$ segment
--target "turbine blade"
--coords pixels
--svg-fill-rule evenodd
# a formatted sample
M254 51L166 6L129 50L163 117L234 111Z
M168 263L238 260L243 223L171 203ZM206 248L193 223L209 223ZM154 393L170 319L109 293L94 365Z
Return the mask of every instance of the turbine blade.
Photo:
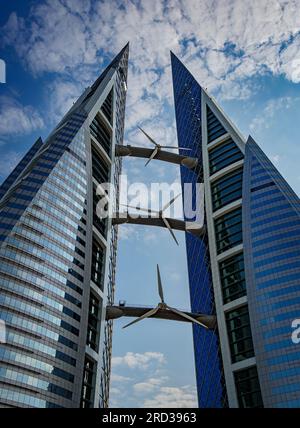
M179 148L180 147L176 146L172 145L174 146L162 145L161 148L176 149L178 150Z
M173 198L162 208L161 212L165 211L169 206L173 204L176 199L182 194L180 192L178 195Z
M165 225L168 229L171 235L178 246L179 246L179 244L175 235L168 221L163 217L162 218L162 219Z
M157 263L157 273L158 289L159 295L161 299L161 303L164 303L164 299L162 283L160 273L159 266Z
M149 209L136 206L121 204L119 204L128 208L132 208L137 210L145 212L150 213L150 214L155 213L159 214L159 212L154 210L151 210Z
M155 314L159 309L159 307L156 307L145 313L145 314L138 318L128 324L124 326L123 325L123 329L128 327L138 322Z
M138 126L138 127L140 130L149 140L151 142L156 146L158 146L158 144L145 132L142 128Z
M152 153L150 157L146 163L145 166L147 166L150 162L156 155L157 154L159 149L158 148L157 146Z
M186 150L190 151L193 149L189 148L180 147L176 146L178 147L174 146L161 146L161 148L175 149L178 150Z
M204 324L188 315L178 310L167 305L167 308L171 311L192 322L202 326L203 327L207 329L209 328Z

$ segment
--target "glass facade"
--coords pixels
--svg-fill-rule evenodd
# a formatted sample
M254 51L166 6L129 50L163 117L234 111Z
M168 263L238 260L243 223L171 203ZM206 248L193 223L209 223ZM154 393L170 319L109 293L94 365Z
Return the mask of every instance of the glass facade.
M222 327L223 334L227 334L229 353L227 361L232 364L243 362L252 365L251 369L246 368L242 371L237 372L233 369L232 374L235 382L236 394L229 397L234 406L245 407L263 407L258 376L256 375L255 391L251 390L254 380L239 380L249 372L257 371L251 359L255 356L251 328L251 323L247 304L240 305L239 298L247 298L243 251L239 250L236 254L236 247L243 245L243 205L242 200L244 171L243 164L244 155L231 135L211 148L210 129L212 123L217 123L216 128L221 130L224 136L223 129L226 129L226 135L231 133L230 124L224 120L225 124L221 126L211 109L207 106L207 129L208 167L207 175L210 179L211 195L211 213L216 212L216 216L212 224L215 237L216 254L211 257L221 256L221 260L216 263L216 281L219 281L222 296L218 309L221 313L224 304L230 304L231 309L224 312L226 328ZM234 209L230 209L230 204L234 202L238 207ZM218 215L217 211L225 208L225 213ZM219 178L210 177L218 171ZM239 160L239 167L235 165Z
M101 147L112 158L114 143L122 144L125 103L125 93L122 83L127 75L128 46L126 46L112 63L72 108L45 143L39 139L0 188L0 319L6 322L6 342L0 344L0 407L106 407L108 403L110 362L111 323L101 323L101 314L106 304L113 301L115 254L117 231L106 220L105 225L95 214L97 199L95 184L91 181L92 174L96 181L118 180L120 165L116 168L101 156ZM97 244L93 223L101 235L101 245ZM92 111L98 110L96 117L92 117ZM95 383L102 375L103 381ZM110 89L104 93L108 84ZM106 368L101 363L104 359Z
M0 343L0 406L59 408L64 407L108 407L111 364L112 321L102 322L106 305L114 302L116 254L118 230L110 221L100 217L101 183L112 181L117 189L116 200L111 200L113 212L117 206L121 158L115 158L114 147L123 141L128 53L127 45L109 66L71 109L44 144L40 138L28 152L0 188L0 317L7 325L6 343ZM291 323L299 317L300 305L299 285L300 271L300 200L250 136L245 142L216 105L177 58L172 54L173 85L179 146L192 149L188 155L198 160L197 166L191 169L181 165L181 182L192 184L192 193L183 190L185 204L195 207L197 183L205 183L205 215L203 233L201 238L186 232L186 239L191 307L192 311L217 315L218 326L210 331L193 324L193 334L199 407L300 407L300 352L291 339ZM194 221L185 213L185 221Z
M115 112L113 116L114 130L114 145L119 145L123 144L124 126L127 80L128 56L128 47L119 55L118 62L118 67L116 67L116 76L113 99ZM102 339L104 344L98 365L98 370L101 369L100 374L99 401L99 407L108 407L109 403L109 391L111 368L112 342L113 326L113 320L105 322ZM115 278L117 251L118 227L115 225L110 227L110 238L107 242L106 257L109 261L106 273L106 303L111 306L114 302ZM112 211L116 212L119 205L119 179L122 167L121 159L118 157L114 158L114 148L111 152L114 167L111 173L110 181L114 183L116 191L115 197L112 201Z
M191 195L184 194L185 202L191 200L194 206L195 198L195 184L203 181L202 148L201 144L202 138L201 113L201 88L191 75L172 53L172 62L173 84L178 141L179 146L191 148L189 155L198 159L198 168L193 172L182 165L181 170L181 183L192 183L193 191ZM199 407L203 408L227 406L227 399L225 390L219 339L217 331L209 331L193 324L193 334ZM214 315L215 311L207 234L200 239L186 232L186 246L188 265L191 306L192 311ZM212 135L222 132L221 128L210 131ZM189 217L185 220L192 221Z
M259 148L253 139L249 138L246 146L245 161L245 173L243 194L244 206L244 221L247 225L244 231L244 239L245 269L248 293L249 309L251 318L258 373L261 383L263 397L265 405L269 407L298 407L297 398L300 392L300 375L298 368L300 357L299 345L294 344L291 338L292 330L291 326L294 319L299 318L300 302L299 288L300 268L300 246L298 237L300 233L300 204L299 199L269 160Z
M98 184L107 183L109 179L109 165L107 165L105 160L104 159L93 145L92 146L92 170L93 176L98 183Z
M108 155L110 155L111 149L112 137L111 132L109 128L101 117L100 115L94 119L90 127L91 134L97 141L105 151Z
M243 306L235 309L226 313L227 333L228 331L230 350L231 348L231 354L232 362L234 363L254 356L254 351L251 332L249 314L247 306Z
M213 211L215 211L230 203L239 199L242 197L242 186L243 170L239 169L236 171L231 172L212 182L211 187L212 199Z
M95 368L95 364L92 360L87 357L85 359L84 365L83 382L81 398L81 408L91 408L93 407L93 403L95 386L95 377L96 373Z
M80 129L69 144L70 149L80 157L80 161L70 152L65 151L56 165L23 213L0 248L0 276L7 285L6 290L0 296L1 306L7 314L8 328L6 344L3 344L2 372L0 382L4 382L8 389L20 392L29 387L34 395L39 394L49 396L46 406L55 406L72 407L74 383L68 380L75 378L78 355L78 337L81 319L82 295L77 291L82 290L84 261L75 251L76 246L84 251L86 226L81 222L85 205L85 194L87 187L83 133ZM23 406L23 396L16 394L10 404ZM32 171L42 168L43 160L41 155L40 162ZM55 371L55 365L59 371L47 381L47 376ZM15 191L9 200L19 201ZM82 178L74 181L70 178L75 174ZM67 201L69 209L63 210L64 201ZM17 371L9 369L10 365L17 366ZM34 325L40 326L38 335ZM68 282L74 284L73 288L67 286ZM2 389L0 389L0 402L2 402ZM75 193L74 199L69 198L71 193ZM59 343L55 339L56 335L60 338ZM23 181L31 182L29 177ZM75 185L80 182L80 189ZM56 142L60 137L56 134ZM69 126L73 125L70 119ZM6 222L2 215L1 220Z
M210 108L206 105L207 125L207 139L208 143L210 143L220 137L227 133L225 129L220 122L212 112Z
M173 81L177 128L179 146L192 148L191 156L198 159L198 169L191 171L181 166L181 184L189 182L204 182L205 193L205 233L200 239L186 234L188 266L192 309L201 312L211 313L216 312L218 322L219 352L209 341L207 332L198 332L194 326L194 340L199 406L206 407L203 393L210 380L222 372L222 360L224 364L225 385L221 380L218 386L227 393L229 405L235 407L299 407L300 403L300 351L292 339L292 322L299 318L300 308L299 282L300 278L300 200L252 138L246 141L213 100L193 78L180 61L172 54ZM213 354L218 362L218 368L215 372L210 361ZM213 393L218 397L218 387ZM207 361L201 360L204 353Z
M88 323L87 336L87 345L93 349L93 350L97 351L98 347L99 335L99 326L101 315L101 308L100 299L99 299L92 293L90 294L89 305Z
M104 253L105 251L101 244L99 244L97 240L93 237L92 250L92 257L91 276L91 280L102 290L103 290L104 284L104 263L105 255Z
M252 360L255 354L251 330L252 326L247 303L247 287L243 251L243 236L244 224L243 220L244 142L226 119L213 101L187 71L177 58L172 55L174 93L178 140L180 146L192 148L191 156L198 158L198 170L190 171L182 166L181 171L182 184L189 182L204 182L206 193L205 198L206 232L200 239L186 234L187 254L192 310L208 313L216 313L218 321L218 329L213 333L218 341L218 348L207 339L208 333L200 329L196 336L194 326L194 341L199 403L199 407L221 407L229 405L235 407L261 407L262 403L258 375L255 384L253 372L257 370ZM209 386L209 390L216 401L205 401L205 387L215 378L220 380ZM241 363L247 368L241 370L236 369ZM205 354L206 362L201 359ZM213 357L217 363L212 364ZM224 359L227 363L222 367ZM199 386L199 376L202 380Z
M236 246L237 245L242 243L242 208L238 208L217 218L214 222L215 226L215 230L217 250L218 253L221 253Z
M104 115L111 125L113 121L113 90L111 90L105 100L101 107L101 111L105 114Z
M246 295L246 289L244 265L243 253L238 254L224 260L219 263L220 277L221 282L222 286L223 302L227 303L235 300Z
M237 393L239 405L240 408L259 408L263 407L263 404L258 377L257 369L255 366L246 369L235 372L235 382Z
M230 138L221 144L217 145L217 147L213 148L209 151L209 162L210 174L212 175L222 169L242 159L243 159L243 154L234 141Z

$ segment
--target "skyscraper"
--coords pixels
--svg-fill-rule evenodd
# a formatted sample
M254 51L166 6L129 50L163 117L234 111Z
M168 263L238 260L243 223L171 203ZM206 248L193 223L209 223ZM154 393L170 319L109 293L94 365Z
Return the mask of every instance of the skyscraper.
M175 55L171 54L178 140L179 146L190 147L199 161L199 168L195 173L181 166L182 185L188 182L203 182L205 190L206 220L206 232L201 239L186 233L186 243L192 311L217 314L218 327L215 332L207 332L194 324L193 328L199 407L300 407L300 346L294 344L291 338L293 320L300 315L300 204L297 196L251 137L246 141L216 103L197 82Z
M33 146L2 185L0 189L0 319L6 323L6 343L0 343L0 407L108 407L112 330L112 321L105 321L105 305L113 303L116 255L117 226L112 226L110 218L102 219L97 215L97 206L101 193L101 183L112 182L117 186L121 167L120 158L115 158L115 144L122 145L123 137L129 45L127 44L91 87L87 88L44 143L39 139ZM109 204L118 204L111 196Z

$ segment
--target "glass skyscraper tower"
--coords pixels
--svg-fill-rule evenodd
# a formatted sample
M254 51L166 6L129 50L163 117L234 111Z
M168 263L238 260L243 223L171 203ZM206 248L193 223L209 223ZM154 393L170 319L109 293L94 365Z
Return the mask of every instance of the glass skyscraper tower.
M112 182L117 188L121 165L120 158L115 158L115 145L123 142L125 103L127 86L128 48L127 44L91 87L88 87L44 143L39 139L29 151L2 185L0 191L0 320L6 324L6 343L0 343L0 407L107 407L110 373L112 321L105 321L105 305L113 303L116 255L117 226L112 226L111 218L100 219L97 213L97 204L101 194L101 183ZM116 209L118 193L115 198L110 197L109 203Z
M214 101L198 83L175 55L171 54L178 141L179 146L192 148L191 155L198 158L198 169L193 172L181 166L181 183L204 183L205 193L205 233L201 239L186 233L186 241L192 311L217 315L218 326L215 331L207 331L196 325L193 326L195 357L199 407L300 407L300 345L294 344L291 338L293 320L300 316L300 204L297 196L251 137L246 141Z

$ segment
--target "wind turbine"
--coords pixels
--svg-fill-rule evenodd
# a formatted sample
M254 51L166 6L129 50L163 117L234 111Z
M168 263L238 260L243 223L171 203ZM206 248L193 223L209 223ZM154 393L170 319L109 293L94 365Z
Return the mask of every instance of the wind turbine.
M158 292L161 300L156 307L150 310L138 318L123 327L124 328L126 328L142 320L150 317L154 315L161 310L167 310L176 314L182 317L207 329L209 328L204 324L192 317L185 313L166 304L164 297L162 284L159 267L157 264L157 272Z
M157 154L161 149L174 149L179 150L177 149L188 150L192 150L189 148L177 147L173 146L161 145L157 143L140 127L138 127L148 139L151 143L155 145L155 147L153 151L145 165L146 167L150 162Z
M155 213L159 215L157 216L162 219L163 222L169 231L176 244L179 245L178 241L167 219L165 218L164 213L165 210L174 203L174 201L182 194L179 194L173 198L160 210L159 211L153 210L148 209L135 206L120 204L128 208L133 208L137 210L143 211L148 213L151 214Z

